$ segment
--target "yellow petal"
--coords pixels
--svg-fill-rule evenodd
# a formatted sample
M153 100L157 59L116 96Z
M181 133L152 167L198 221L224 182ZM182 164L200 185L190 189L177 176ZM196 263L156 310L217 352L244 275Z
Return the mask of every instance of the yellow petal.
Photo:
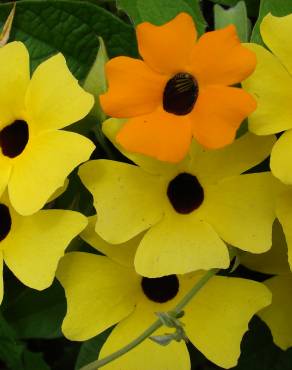
M0 243L3 250L5 262L14 274L26 285L32 288L40 290L44 289L51 285L54 278L58 263L70 241L82 231L87 223L86 217L76 212L60 210L43 210L32 216L26 217L19 216L16 212L11 211L12 221L12 227L8 236Z
M22 117L24 106L24 99L30 77L29 66L29 55L27 50L23 43L19 42L13 42L6 45L0 49L0 78L1 82L0 87L0 129L18 119Z
M57 276L65 290L68 308L62 327L63 332L65 336L72 340L86 340L100 333L109 327L118 322L130 314L134 309L140 287L140 279L132 269L128 269L113 262L106 257L80 252L75 252L67 254L60 262Z
M213 150L206 150L194 141L192 145L191 152L190 154L192 158L191 168L193 172L199 174L202 181L210 183L235 175L239 175L260 163L269 156L270 152L275 141L275 136L259 137L249 133L236 140L231 144L221 149Z
M232 177L222 181L216 185L208 188L205 195L206 203L205 218L214 228L223 239L230 244L250 252L257 253L261 253L266 251L271 247L272 241L272 225L275 218L274 206L276 194L278 189L278 182L268 171L267 173L251 174Z
M264 253L260 254L252 254L247 252L240 254L240 263L245 266L252 270L267 274L281 274L290 272L289 264L288 263L287 246L282 228L278 220L275 220L273 225L272 248L268 251Z
M273 55L263 47L255 44L246 44L246 47L255 52L257 57L257 66L255 71L249 78L242 82L243 88L248 92L253 95L257 102L257 110L249 116L249 129L253 132L259 135L264 135L276 133L288 129L292 127L292 107L291 103L292 97L292 80L291 76L275 56Z
M292 14L282 17L276 17L270 13L266 16L265 16L260 26L261 34L264 42L269 48L280 60L290 73L292 73L292 48L290 40L290 36L292 32Z
M271 158L270 163L271 169L274 175L286 184L292 184L292 152L291 148L292 144L292 129L282 134L274 146L271 154Z
M87 115L94 104L94 100L93 96L82 89L67 67L65 59L62 54L57 54L44 62L36 69L29 85L26 97L26 106L29 117L29 120L32 125L34 132L58 129L69 125L81 119Z
M185 308L185 315L182 320L185 324L188 336L191 341L207 358L221 367L228 368L235 366L240 354L240 346L241 340L244 334L248 329L248 323L254 314L271 302L271 294L263 284L249 280L236 278L220 277L213 277Z
M159 179L144 172L138 167L124 163L105 160L95 160L87 163L81 166L79 172L81 180L93 195L94 203L98 216L98 221L96 225L96 232L105 240L113 244L120 244L132 238L159 221L162 216L161 196L160 191Z
M0 176L0 198L1 196L5 190L8 184L10 176L11 176L12 165L8 158L5 157L0 154L0 169L1 167Z
M190 370L190 364L189 355L185 344L182 340L180 343L173 341L167 346L161 346L147 338L145 341L123 356L105 366L107 370L166 370ZM135 310L131 315L116 326L108 338L101 350L99 358L102 358L119 349L137 337L151 325L156 319L154 307L156 308L156 312L159 310L161 305L155 305L139 302ZM162 334L173 331L163 328L153 334L155 335Z
M145 235L140 244L135 257L135 267L137 272L143 276L152 277L157 277L172 274L182 274L199 269L222 268L227 268L229 264L229 254L226 246L209 224L198 218L192 216L180 215L167 215L160 223L152 227Z
M291 314L292 304L292 274L287 275L276 276L265 281L265 285L269 288L273 295L272 304L259 313L260 318L268 325L272 333L274 341L281 349L285 350L292 346L292 318Z
M291 269L292 265L292 231L291 227L292 209L292 190L290 189L284 192L278 197L276 205L276 213L279 220L283 228L287 244L288 250L288 259L290 266Z
M69 180L70 179L66 178L63 186L59 187L52 195L48 200L48 203L51 202L55 200L67 190L69 184Z
M53 131L44 133L36 137L29 142L29 147L17 159L14 163L14 167L8 187L9 191L10 201L17 212L23 215L28 215L34 213L44 206L49 198L59 187L63 186L67 176L79 164L87 160L94 149L93 143L85 137L71 132L61 131Z
M95 227L97 220L97 216L89 217L89 222L87 228L79 236L84 240L90 245L97 250L101 252L114 261L124 266L129 267L133 267L134 258L137 248L142 236L139 235L128 241L124 243L120 244L110 244L102 239L95 231Z

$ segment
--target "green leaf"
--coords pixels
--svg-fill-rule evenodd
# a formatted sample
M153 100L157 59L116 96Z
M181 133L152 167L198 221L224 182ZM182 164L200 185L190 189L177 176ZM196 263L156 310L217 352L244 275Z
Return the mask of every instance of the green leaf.
M268 14L268 13L272 13L275 16L284 16L289 14L292 13L292 1L288 0L261 0L259 16L252 33L251 40L252 42L260 44L264 44L260 34L260 25L264 16Z
M146 0L117 0L117 7L126 12L133 22L136 25L142 22L147 21L156 25L161 25L173 19L178 13L185 12L189 13L193 18L196 24L199 34L203 33L206 27L206 23L203 17L198 0Z
M75 370L77 370L86 365L96 360L97 360L100 351L103 345L110 334L112 328L110 328L105 331L97 336L91 339L84 342L81 346L80 350L75 367Z
M57 281L49 288L41 292L24 287L18 294L18 297L13 301L8 298L8 302L4 306L5 310L3 313L6 319L17 334L19 338L54 338L62 336L61 331L61 324L66 312L66 303L63 290L59 283ZM6 285L6 292L9 287Z
M119 55L128 55L133 56L137 55L135 34L132 27L102 8L84 1L62 1L58 0L50 1L34 1L28 0L26 1L17 2L15 18L14 19L10 40L19 40L24 42L30 51L32 68L33 69L41 62L57 52L62 52L66 58L70 69L78 79L84 79L93 65L98 51L99 45L98 36L102 37L107 46L108 53L111 57ZM5 4L0 5L0 26L3 27L5 21L11 9L11 5Z
M240 1L233 7L227 10L217 4L214 6L215 26L216 29L220 29L232 24L236 26L239 38L243 42L248 42L250 36L251 28L251 23L248 17L247 18L247 13L246 6L244 1Z
M247 9L248 15L253 17L257 17L259 8L260 0L245 0L245 2ZM212 2L220 4L226 6L234 7L240 0L211 0Z
M95 103L93 109L89 114L96 118L100 122L102 122L107 118L101 107L99 101L99 95L105 93L107 89L107 82L104 69L105 65L109 58L108 57L104 42L99 36L99 41L100 45L95 61L88 74L83 85L84 89L92 94L95 98Z
M24 370L50 370L50 368L45 362L41 353L34 353L27 350L25 350L23 354Z

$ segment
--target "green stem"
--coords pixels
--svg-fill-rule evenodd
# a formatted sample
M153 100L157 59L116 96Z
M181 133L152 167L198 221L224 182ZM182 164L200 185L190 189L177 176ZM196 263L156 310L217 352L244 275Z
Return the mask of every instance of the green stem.
M143 333L131 342L119 350L102 359L93 362L81 368L80 370L95 370L100 368L120 357L128 352L134 348L154 333L158 329L163 325L161 320L156 320L153 324L146 329ZM182 310L198 292L220 269L211 269L205 273L202 277L192 288L182 299L171 312L178 315Z

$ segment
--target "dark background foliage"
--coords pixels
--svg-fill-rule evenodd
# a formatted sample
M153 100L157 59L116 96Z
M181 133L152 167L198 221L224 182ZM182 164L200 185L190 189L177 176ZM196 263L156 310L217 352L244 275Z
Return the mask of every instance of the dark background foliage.
M94 63L99 47L99 36L103 39L110 57L121 55L138 56L134 29L132 25L146 20L159 25L169 20L182 10L190 13L196 21L199 33L212 29L219 24L234 22L237 27L243 41L247 41L262 42L259 32L259 23L263 16L270 11L275 15L284 15L292 12L292 0L247 0L243 3L237 0L72 0L18 0L16 13L11 34L11 40L22 40L30 50L32 71L42 60L59 51L65 55L70 69L82 83L85 79ZM6 268L4 272L5 294L0 313L0 369L23 370L77 370L82 366L96 359L100 349L110 332L110 329L98 336L83 343L71 342L62 336L60 326L66 311L66 303L63 289L57 281L48 289L42 292L32 290L22 285ZM256 317L250 322L250 330L244 337L242 343L242 352L238 366L233 370L292 370L292 348L282 352L274 343L268 327ZM75 173L70 175L70 183L66 192L50 206L78 210L88 215L93 213L91 196L82 186ZM97 147L93 158L114 158L118 160L124 160L106 140L97 127L98 118L90 115L87 119L70 127L70 129L83 133L96 142ZM189 349L192 361L192 370L210 370L221 369L211 363L190 344ZM232 274L262 281L267 277L240 267ZM11 3L0 1L0 27L4 24L11 8ZM95 253L92 248L77 238L69 245L69 250L84 250Z

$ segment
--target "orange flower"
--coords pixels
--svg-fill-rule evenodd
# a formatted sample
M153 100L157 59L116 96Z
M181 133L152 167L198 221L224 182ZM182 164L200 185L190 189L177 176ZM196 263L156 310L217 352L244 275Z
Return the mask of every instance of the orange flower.
M204 147L216 149L225 146L233 141L237 130L241 123L256 107L254 99L246 92L238 88L228 86L240 82L251 74L257 62L254 53L241 45L233 25L223 29L206 33L195 43L197 33L191 16L184 12L168 23L161 26L155 26L147 22L138 25L136 32L140 54L144 61L122 56L110 60L105 67L110 89L100 99L104 111L113 117L129 119L117 135L117 140L126 150L147 155L171 162L178 162L186 155L193 135Z

